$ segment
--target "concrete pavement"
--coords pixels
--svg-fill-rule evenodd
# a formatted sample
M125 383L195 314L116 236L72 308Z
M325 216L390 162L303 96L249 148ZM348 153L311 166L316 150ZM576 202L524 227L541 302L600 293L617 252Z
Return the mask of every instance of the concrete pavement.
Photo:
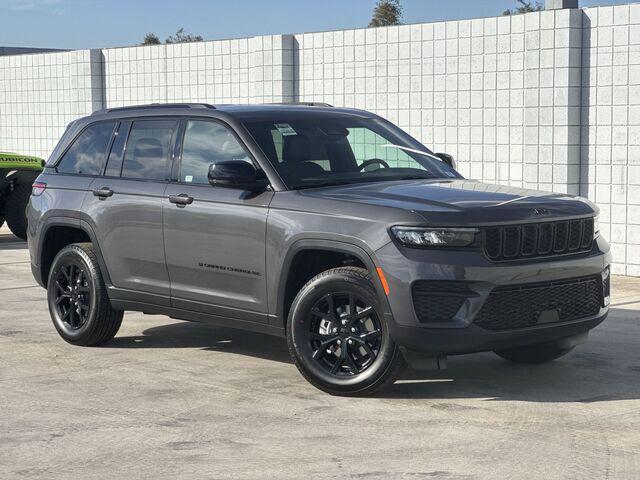
M449 358L449 371L425 374L410 372L380 398L355 399L331 397L313 388L299 374L289 359L283 339L171 320L167 317L128 313L116 339L103 348L72 347L59 338L50 321L43 290L31 278L26 247L4 228L0 230L0 479L130 479L141 478L168 479L294 479L319 478L390 479L529 479L640 478L640 279L614 277L612 311L607 321L592 333L590 341L559 361L543 366L516 366L488 353Z

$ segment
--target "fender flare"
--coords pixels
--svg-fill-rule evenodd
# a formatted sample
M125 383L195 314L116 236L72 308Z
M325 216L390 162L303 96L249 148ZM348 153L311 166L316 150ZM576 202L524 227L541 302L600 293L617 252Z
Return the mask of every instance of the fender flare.
M279 277L277 281L278 289L277 297L276 316L283 326L287 320L284 314L286 287L292 262L296 255L302 251L306 250L319 249L332 251L351 255L361 261L372 275L374 287L380 298L384 299L381 303L384 315L391 315L391 310L384 289L376 271L378 266L374 256L361 247L354 244L335 240L322 239L316 238L306 238L295 241L288 250L279 273Z
M102 276L107 287L112 285L109 273L100 248L95 232L89 223L81 219L64 216L51 216L45 220L42 231L38 238L45 239L48 232L52 227L60 226L71 227L82 231L87 234L92 243L95 250ZM37 252L39 263L40 277L41 275L43 286L48 279L44 278L42 269L43 267L42 257L44 248L44 242L42 239L39 243Z

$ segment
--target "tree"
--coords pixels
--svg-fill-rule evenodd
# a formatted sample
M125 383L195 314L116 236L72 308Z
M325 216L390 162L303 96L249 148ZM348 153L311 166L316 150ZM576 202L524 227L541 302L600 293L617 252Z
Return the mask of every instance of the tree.
M151 32L146 34L143 41L141 45L157 45L161 44L161 42L156 34Z
M186 43L203 41L203 37L199 35L188 34L184 32L184 28L180 28L174 35L168 37L165 41L166 44Z
M368 26L371 27L378 27L396 25L401 24L401 21L403 9L400 0L379 0L374 9L372 18Z
M503 15L509 15L526 13L540 11L543 9L542 3L538 1L532 2L534 1L515 0L521 5L514 10L508 9L503 12Z

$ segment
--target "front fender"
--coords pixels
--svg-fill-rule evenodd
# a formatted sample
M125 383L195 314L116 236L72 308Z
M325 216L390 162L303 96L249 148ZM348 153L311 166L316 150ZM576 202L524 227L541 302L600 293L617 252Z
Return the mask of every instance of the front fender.
M390 315L390 308L381 282L375 270L379 266L372 251L356 244L338 240L313 237L311 238L300 238L296 240L289 246L279 269L270 273L268 277L269 285L276 285L277 289L271 289L270 302L275 301L275 317L270 315L272 321L279 326L283 325L284 318L286 286L291 265L296 255L302 251L315 249L332 251L351 255L361 261L371 273L374 281L374 285L380 298L384 299L381 303L384 309L385 316Z

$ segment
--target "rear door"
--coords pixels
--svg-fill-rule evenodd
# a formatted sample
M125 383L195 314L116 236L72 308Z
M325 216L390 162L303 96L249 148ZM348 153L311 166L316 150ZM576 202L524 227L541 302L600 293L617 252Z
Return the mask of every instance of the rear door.
M90 187L92 191L85 203L85 209L91 219L113 284L119 291L114 292L114 298L127 298L140 301L169 305L170 287L164 256L162 205L170 175L174 141L179 121L171 118L143 118L120 122L109 156L104 176L96 179Z
M210 164L227 160L242 160L256 164L233 131L227 125L212 119L184 119L181 153L176 182L171 183L165 192L164 231L166 258L171 284L172 306L257 322L267 322L267 308L265 266L265 241L268 206L273 195L272 191L254 194L238 189L209 186L207 175ZM187 198L189 203L171 203L177 197Z

